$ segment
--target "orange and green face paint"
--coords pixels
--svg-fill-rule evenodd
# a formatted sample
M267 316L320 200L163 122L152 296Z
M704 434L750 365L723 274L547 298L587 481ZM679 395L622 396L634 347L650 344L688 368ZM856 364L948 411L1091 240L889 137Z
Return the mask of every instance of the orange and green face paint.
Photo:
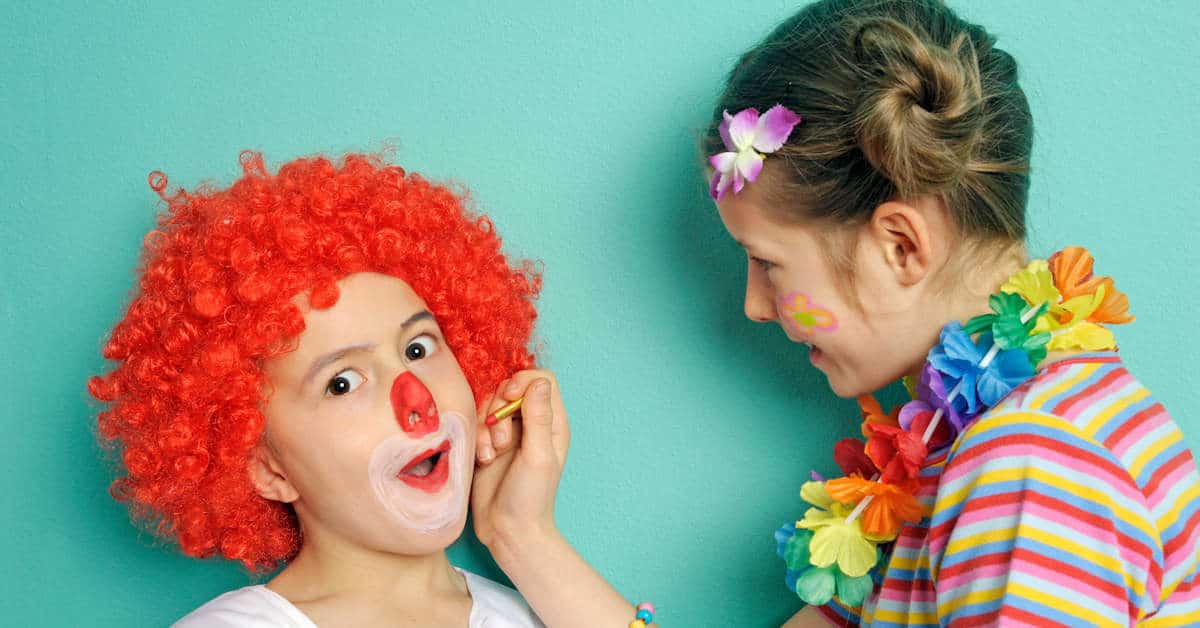
M800 336L806 336L818 332L832 332L838 328L838 323L834 314L829 310L818 304L809 296L800 292L791 292L778 299L777 305L780 321L790 331Z

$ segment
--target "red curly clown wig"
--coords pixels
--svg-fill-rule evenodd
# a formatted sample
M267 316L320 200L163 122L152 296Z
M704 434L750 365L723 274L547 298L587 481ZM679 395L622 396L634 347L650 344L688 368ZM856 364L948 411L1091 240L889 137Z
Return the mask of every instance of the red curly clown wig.
M168 203L156 229L146 236L134 297L103 349L104 358L117 362L114 369L89 381L89 392L108 406L97 416L100 442L119 455L123 474L112 485L113 496L130 504L132 517L199 558L218 554L257 570L272 569L295 555L302 539L291 506L261 498L249 483L248 462L265 429L263 361L291 350L306 323L293 297L303 294L314 308L330 308L338 299L336 280L357 272L377 272L403 279L428 303L479 402L512 372L533 366L533 358L527 347L536 314L533 304L541 280L528 261L514 268L501 252L501 241L487 218L470 214L456 193L369 155L349 154L339 164L322 157L296 159L270 174L258 153L246 152L240 156L244 174L226 190L207 187L167 195L165 175L152 172L149 184Z

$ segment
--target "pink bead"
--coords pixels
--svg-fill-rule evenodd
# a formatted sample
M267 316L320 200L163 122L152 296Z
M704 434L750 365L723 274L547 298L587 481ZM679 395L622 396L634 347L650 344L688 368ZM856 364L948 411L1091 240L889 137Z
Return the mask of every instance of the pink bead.
M656 613L654 605L648 602L641 602L636 608L636 610L646 610L652 614Z

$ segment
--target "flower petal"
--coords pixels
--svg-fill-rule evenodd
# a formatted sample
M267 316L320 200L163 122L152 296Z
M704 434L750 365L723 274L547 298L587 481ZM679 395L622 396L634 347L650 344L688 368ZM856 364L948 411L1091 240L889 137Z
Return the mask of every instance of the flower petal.
M1034 374L1034 368L1025 353L1019 349L1002 350L980 376L976 384L979 400L987 407L993 406L1010 393L1014 388L1022 383Z
M870 421L875 417L885 415L880 402L870 393L859 395L856 399L861 413L864 420Z
M733 117L726 109L723 113L723 120L718 129L726 150L736 152L737 149L730 135L730 127L732 123Z
M709 165L716 171L724 174L728 174L733 172L739 154L735 152L724 152L710 156L709 161Z
M943 328L940 337L941 344L947 356L954 360L958 360L973 364L980 361L984 353L963 330L961 324L956 321L952 321Z
M801 499L810 504L820 509L827 509L832 505L833 501L827 490L823 482L810 481L803 484L800 493Z
M873 579L868 575L852 578L838 572L835 576L836 582L836 594L840 602L850 607L857 607L862 605L874 588Z
M818 507L811 507L805 513L804 517L796 523L797 529L815 530L838 523L843 518L831 510L825 510Z
M785 576L785 584L788 590L793 592L797 592L797 582L801 575L808 571L808 569L802 570L797 570L787 569Z
M735 168L731 175L733 180L732 189L735 194L739 194L744 187L746 182L740 171Z
M732 150L741 152L752 148L755 137L755 133L759 119L759 114L756 108L746 108L734 115L729 124L729 136L733 144Z
M777 556L784 558L788 542L795 536L796 532L795 522L790 522L777 529L774 535L777 545Z
M805 568L811 567L810 555L810 546L812 535L811 531L801 530L799 533L790 538L785 547L782 555L789 569L801 570Z
M936 414L938 409L923 400L915 400L909 402L902 407L900 414L900 421L902 429L914 435L923 436ZM952 413L943 408L937 425L927 444L929 450L937 449L953 440L959 431L949 418Z
M876 467L882 471L886 469L896 455L896 448L893 442L886 436L879 435L877 436L872 436L867 442L865 449L865 454Z
M911 472L915 476L928 454L927 448L921 438L921 435L900 431L896 438L896 443L897 453Z
M826 604L831 600L836 590L836 582L833 568L810 568L798 577L795 587L796 594L807 604L818 606Z
M923 400L935 409L942 409L944 413L943 420L948 420L954 428L954 436L963 429L964 422L954 405L947 400L947 391L943 377L932 365L926 364L922 372L917 388L918 398Z
M714 172L713 178L710 184L710 194L716 200L720 201L728 191L732 185L734 178L732 174L726 173Z
M1031 305L1039 305L1043 303L1057 304L1059 300L1060 294L1054 283L1048 264L1046 260L1034 260L1021 271L1009 278L1001 288L1001 291L1019 294Z
M834 564L845 574L852 577L857 577L867 574L876 563L877 555L874 545L863 536L856 521L850 525L842 521L822 528L815 531L810 545L811 561L815 566L822 567Z
M1097 351L1115 348L1116 344L1113 334L1102 326L1086 321L1079 321L1055 333L1047 345L1049 351L1079 349L1085 351Z
M1115 288L1113 281L1108 277L1102 283L1105 288L1105 292L1102 301L1089 318L1095 323L1125 324L1133 321L1136 318L1128 313L1129 305L1128 297L1123 293Z
M861 526L865 534L870 538L890 540L894 539L903 523L920 521L923 514L923 509L914 494L905 491L905 487L889 485L880 485L875 497L869 505L864 509Z
M753 150L747 150L738 154L735 165L736 171L742 175L747 181L751 182L755 181L761 172L763 165L763 156Z
M1103 302L1107 289L1105 285L1099 285L1094 293L1087 294L1071 298L1060 304L1061 309L1065 310L1069 315L1064 314L1061 320L1065 323L1077 320L1091 319L1093 314Z
M878 471L864 451L865 444L860 440L848 437L837 442L834 447L834 460L846 476L857 474L863 477L870 477Z
M838 502L850 504L856 504L867 495L871 494L875 482L856 476L830 480L826 486L829 495Z
M763 116L759 118L753 143L753 147L760 152L769 153L776 151L786 142L794 127L801 122L801 117L795 114L785 107L777 104L766 112Z
M1051 256L1048 261L1048 265L1053 275L1055 284L1063 299L1067 299L1094 292L1103 278L1093 277L1093 269L1094 259L1087 249L1076 246L1069 246Z

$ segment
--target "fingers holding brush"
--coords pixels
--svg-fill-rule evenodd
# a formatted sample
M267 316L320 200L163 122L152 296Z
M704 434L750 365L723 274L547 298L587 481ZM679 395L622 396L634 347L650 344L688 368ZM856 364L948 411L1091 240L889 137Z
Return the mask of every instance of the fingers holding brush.
M476 455L480 464L487 464L518 444L521 439L520 424L513 419L522 418L522 409L528 410L526 399L534 383L545 379L550 389L548 409L556 419L548 428L553 437L550 445L559 459L565 459L569 438L566 415L556 379L552 372L542 369L531 369L516 373L510 378L501 383L492 399L481 410L484 420L480 428L479 444Z

